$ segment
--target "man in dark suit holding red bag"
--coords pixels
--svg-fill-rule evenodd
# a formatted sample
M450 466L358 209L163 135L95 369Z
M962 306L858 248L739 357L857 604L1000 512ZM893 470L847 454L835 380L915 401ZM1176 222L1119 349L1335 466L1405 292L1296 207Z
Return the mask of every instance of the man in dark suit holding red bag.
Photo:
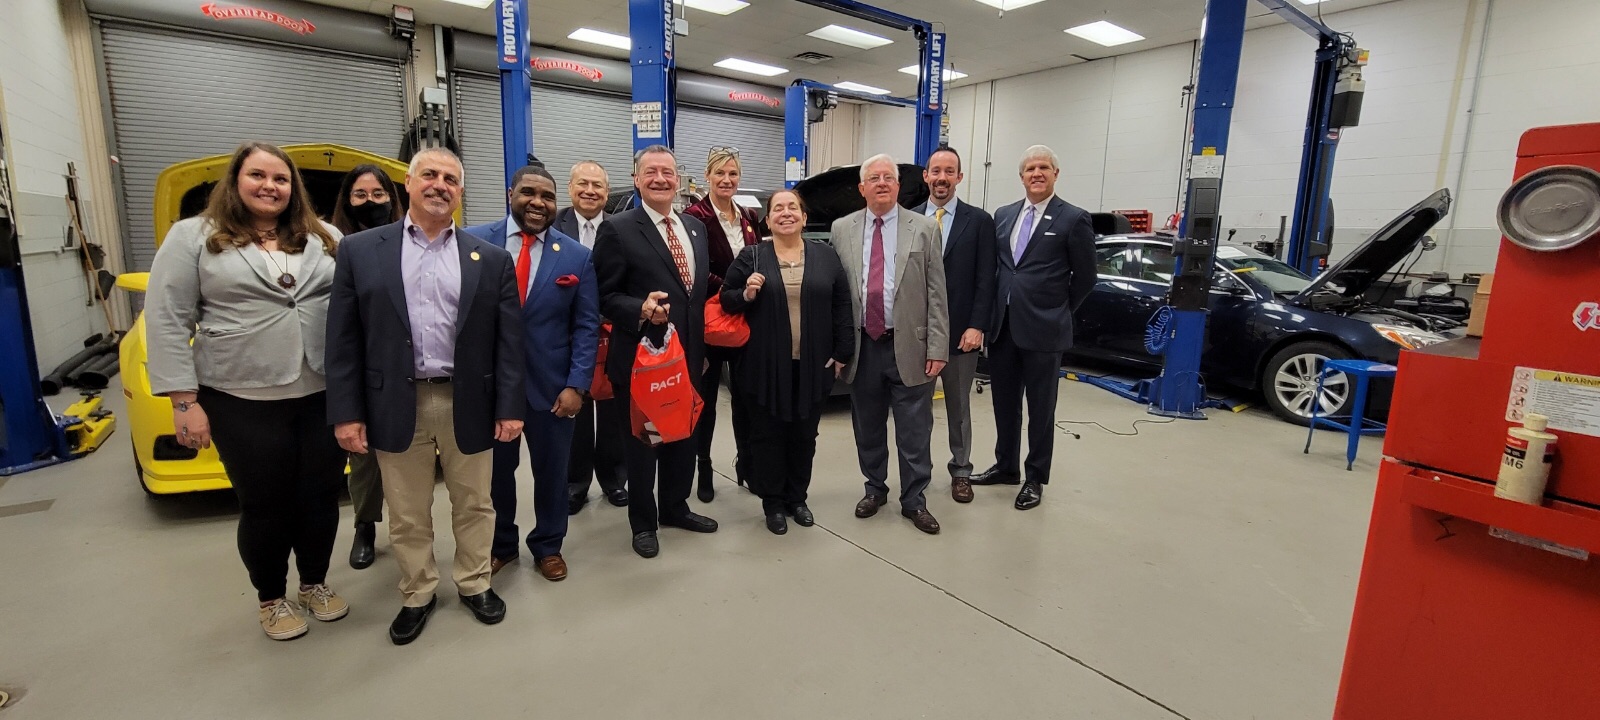
M525 359L526 437L534 483L535 527L525 540L537 569L546 580L559 581L568 575L561 549L568 525L567 467L576 417L593 378L598 328L598 288L589 249L551 226L556 216L555 181L543 167L530 165L515 171L509 195L510 215L498 222L466 229L486 241L505 248L515 261ZM496 516L490 571L496 572L519 558L516 473L521 457L521 441L514 440L495 446L491 494Z
M594 250L595 265L600 287L602 314L614 324L606 368L618 399L629 405L634 360L641 337L647 333L659 346L670 321L692 377L697 377L705 362L704 315L709 266L706 229L699 220L674 212L672 205L679 188L677 161L670 148L652 145L635 154L633 181L644 206L612 217L600 227ZM624 441L630 499L629 510L633 549L644 558L659 554L658 527L662 525L703 533L716 532L717 522L690 511L687 500L693 484L697 446L692 438L651 447L632 435ZM660 483L658 512L656 486L658 476Z

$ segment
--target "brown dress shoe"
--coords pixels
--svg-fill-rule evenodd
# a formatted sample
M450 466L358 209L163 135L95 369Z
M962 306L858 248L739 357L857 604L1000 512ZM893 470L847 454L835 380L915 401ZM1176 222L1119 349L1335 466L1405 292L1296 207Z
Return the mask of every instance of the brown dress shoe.
M881 507L887 504L887 497L868 494L859 502L855 509L855 515L859 518L869 518L875 515Z
M506 566L514 564L519 556L511 556L509 557L492 557L490 565L491 572L491 576L497 573Z
M565 579L568 573L567 567L561 555L555 554L535 560L535 565L540 574L546 579L553 582Z
M952 496L955 501L959 503L969 503L973 501L974 497L971 482L969 477L952 477L951 488Z
M916 528L921 531L928 534L938 534L940 531L940 526L938 522L926 508L923 508L913 511L902 510L902 515L911 520Z

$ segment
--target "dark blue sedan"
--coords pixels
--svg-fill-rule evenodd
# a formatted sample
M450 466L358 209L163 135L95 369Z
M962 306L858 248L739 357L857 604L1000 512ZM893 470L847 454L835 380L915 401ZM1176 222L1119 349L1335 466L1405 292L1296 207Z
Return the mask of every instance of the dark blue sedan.
M1314 280L1279 260L1242 246L1220 246L1201 368L1209 382L1262 392L1270 409L1285 420L1306 425L1314 401L1319 402L1318 415L1343 415L1355 389L1342 375L1330 376L1320 397L1314 398L1319 364L1328 358L1358 358L1397 363L1401 349L1420 347L1448 339L1434 331L1441 327L1428 318L1367 304L1362 295L1381 277L1418 247L1427 231L1448 211L1449 195L1443 190L1409 210ZM1097 240L1098 285L1076 314L1076 342L1071 354L1156 371L1162 359L1147 352L1144 343L1147 321L1164 303L1175 264L1171 237L1159 235L1111 235Z

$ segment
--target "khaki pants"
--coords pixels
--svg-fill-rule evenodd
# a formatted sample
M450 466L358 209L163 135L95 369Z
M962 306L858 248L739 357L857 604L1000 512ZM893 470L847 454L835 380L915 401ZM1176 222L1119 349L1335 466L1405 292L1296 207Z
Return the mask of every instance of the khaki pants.
M375 452L381 473L383 492L390 512L389 529L391 547L401 569L400 589L407 607L425 606L432 600L439 578L433 547L434 538L432 508L434 496L435 458L437 454L451 503L456 550L453 565L453 579L460 595L475 595L490 589L490 557L495 517L490 495L493 454L490 450L470 455L459 452L454 437L452 385L417 383L417 424L410 448L402 453Z

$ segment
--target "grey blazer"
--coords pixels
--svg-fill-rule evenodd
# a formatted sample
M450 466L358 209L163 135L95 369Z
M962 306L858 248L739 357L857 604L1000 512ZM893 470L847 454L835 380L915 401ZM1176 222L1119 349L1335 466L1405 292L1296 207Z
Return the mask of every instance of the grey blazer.
M307 241L294 288L285 290L276 283L278 273L259 252L249 248L231 248L215 254L204 249L211 223L196 216L174 224L154 257L144 311L149 381L153 395L196 390L202 385L219 389L270 388L289 384L300 374L303 358L315 372L323 373L328 303L335 265L318 240ZM336 239L342 237L337 229L323 223Z
M947 361L949 356L949 318L941 233L933 219L900 207L898 217L893 318L896 365L905 386L917 386L933 380L925 374L925 363L930 360ZM834 221L831 230L831 243L839 254L850 284L854 320L859 329L862 316L862 285L865 266L863 259L867 211L861 210ZM853 383L860 350L859 342L843 379Z

